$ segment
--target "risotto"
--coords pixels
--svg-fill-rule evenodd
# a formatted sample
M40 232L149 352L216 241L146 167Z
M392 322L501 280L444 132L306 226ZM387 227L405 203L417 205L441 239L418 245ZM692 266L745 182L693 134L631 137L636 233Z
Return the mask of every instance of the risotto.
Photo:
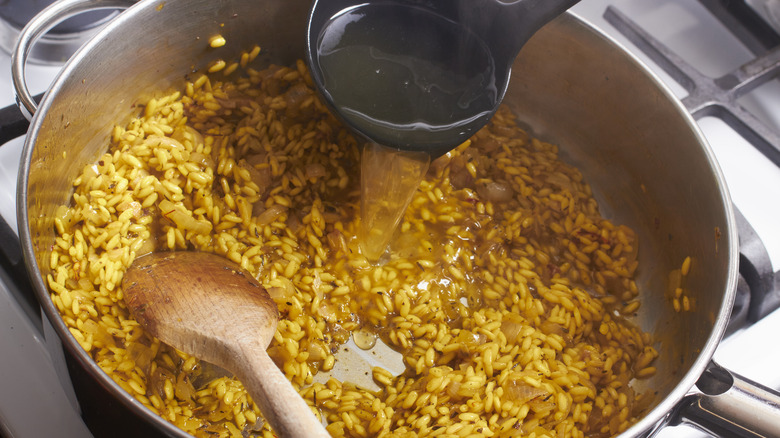
M534 139L518 127L511 112L503 107L486 128L452 152L434 162L405 214L391 248L378 265L369 263L359 250L360 145L317 99L303 62L291 67L271 66L260 71L231 64L222 72L190 78L183 90L146 102L127 126L115 126L109 150L75 180L72 203L59 209L55 223L59 234L51 254L49 283L52 299L75 338L109 376L151 410L194 436L274 436L239 381L145 334L126 309L120 284L125 270L136 257L152 251L189 250L215 252L241 265L261 281L277 304L282 317L268 352L334 436L358 437L467 436L612 436L631 425L650 403L650 396L634 392L631 382L655 373L653 340L627 320L641 306L635 281L637 242L633 230L604 219L579 171L559 160L556 146ZM352 335L360 346L369 347L378 339L402 354L405 371L397 376L379 367L370 370L378 391L334 378L316 382L316 373L333 370L339 349ZM257 55L257 48L241 61L243 65Z

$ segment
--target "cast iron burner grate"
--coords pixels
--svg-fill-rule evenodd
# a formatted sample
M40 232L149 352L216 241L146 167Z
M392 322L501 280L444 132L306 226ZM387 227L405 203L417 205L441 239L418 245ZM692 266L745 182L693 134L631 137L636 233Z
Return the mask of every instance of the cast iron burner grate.
M780 134L766 125L738 103L737 99L775 78L780 72L780 35L751 7L743 0L698 0L701 4L742 42L756 57L752 60L726 75L716 78L704 75L613 6L609 6L604 13L604 18L684 88L689 94L681 101L696 120L710 116L720 119L749 142L776 165L780 166ZM748 325L764 317L780 306L780 289L767 250L755 231L737 209L736 213L740 243L740 279L737 297L730 322L729 331Z

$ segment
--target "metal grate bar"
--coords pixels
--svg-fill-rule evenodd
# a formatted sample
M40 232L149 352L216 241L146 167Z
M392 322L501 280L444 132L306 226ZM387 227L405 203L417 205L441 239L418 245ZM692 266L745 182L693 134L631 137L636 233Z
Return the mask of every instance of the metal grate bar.
M774 78L780 73L780 47L719 78L712 78L703 74L691 66L666 46L652 36L615 7L609 6L603 17L690 93L682 101L694 118L698 119L708 116L718 117L746 139L775 164L780 166L780 136L737 103L738 98Z
M708 79L674 52L652 36L615 7L609 5L604 14L604 18L608 22L642 51L647 55L688 92L691 93L697 88L697 84Z
M776 47L780 46L780 35L749 5L743 0L699 0L702 5L743 43L750 51L759 56Z

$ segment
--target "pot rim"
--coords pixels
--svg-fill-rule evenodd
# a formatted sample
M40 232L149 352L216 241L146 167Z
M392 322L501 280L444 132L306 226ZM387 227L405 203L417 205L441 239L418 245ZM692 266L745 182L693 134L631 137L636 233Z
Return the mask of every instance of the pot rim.
M115 28L122 26L147 9L157 7L157 0L142 0L118 15L76 52L59 73L41 102L33 118L25 141L17 183L17 216L21 243L26 267L45 316L56 330L59 339L78 362L83 367L111 394L133 412L169 436L189 437L187 433L148 409L123 389L99 366L72 336L49 296L49 289L37 264L31 236L27 205L28 191L28 179L31 167L32 155L44 118L63 87L64 80L101 40ZM723 293L723 300L706 342L693 363L671 392L620 436L625 437L652 435L674 419L682 399L693 391L696 382L710 362L725 332L735 297L738 277L738 239L735 215L725 178L712 150L696 122L670 88L643 62L620 43L597 28L587 20L572 12L568 12L560 19L581 27L605 41L616 50L620 50L673 105L697 139L706 156L710 168L718 183L719 198L726 212L727 230L720 230L728 240L728 273Z

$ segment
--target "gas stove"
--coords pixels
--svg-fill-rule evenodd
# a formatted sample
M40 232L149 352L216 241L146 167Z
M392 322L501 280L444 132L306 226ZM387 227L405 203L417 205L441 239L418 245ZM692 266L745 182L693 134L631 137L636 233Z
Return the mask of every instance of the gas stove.
M780 63L780 0L584 0L571 10L619 42L650 67L691 110L712 147L721 166L740 218L740 232L743 281L729 334L715 353L715 360L727 368L770 387L780 389L780 373L775 364L780 362L780 349L766 347L780 332L780 296L774 274L780 263L780 231L776 219L780 217L780 117L780 82L764 80L774 74L772 66ZM61 383L56 368L62 366L60 359L51 355L45 344L45 326L35 305L24 293L24 277L13 243L16 231L16 181L23 140L19 137L0 146L0 243L3 262L0 272L0 378L0 436L24 438L46 436L81 438L92 436L81 415L71 389ZM26 68L33 93L43 92L58 72L60 67L37 64ZM0 107L14 103L9 56L0 52ZM668 438L699 437L704 434L684 425L662 429L657 436Z

